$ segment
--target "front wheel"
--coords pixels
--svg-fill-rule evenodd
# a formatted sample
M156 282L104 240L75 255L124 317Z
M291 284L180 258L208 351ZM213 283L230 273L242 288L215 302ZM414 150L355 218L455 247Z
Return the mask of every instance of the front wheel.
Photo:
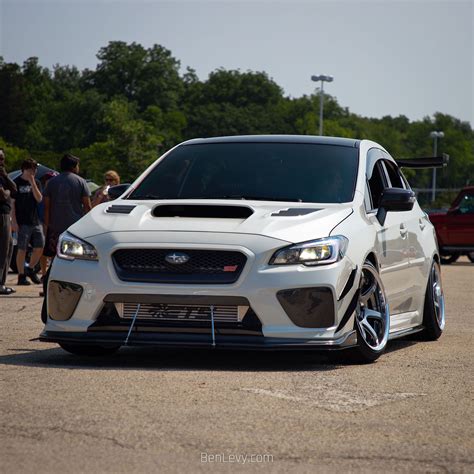
M75 355L88 356L104 356L113 354L119 350L120 346L107 346L91 345L75 344L63 343L59 343L60 347L64 350Z
M355 327L357 334L357 348L352 352L355 359L361 362L373 362L381 356L385 349L388 342L390 323L389 309L383 285L379 274L376 268L370 261L366 261L362 267L362 271L359 289L359 299L355 314Z
M441 335L445 326L445 303L441 280L441 271L440 266L437 261L433 261L431 268L426 290L423 315L423 321L424 331L421 333L425 340L437 340Z

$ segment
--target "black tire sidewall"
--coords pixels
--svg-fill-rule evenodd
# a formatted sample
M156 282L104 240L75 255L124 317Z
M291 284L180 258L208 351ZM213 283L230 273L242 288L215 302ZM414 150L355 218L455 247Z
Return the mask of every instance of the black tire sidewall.
M432 289L433 283L432 273L433 266L438 266L438 272L441 273L440 265L435 261L433 261L431 267L426 289L425 299L423 313L423 325L425 328L423 334L427 340L434 340L438 339L441 335L443 331L440 327L436 315L435 307L433 297Z
M440 261L441 259L441 264L451 264L457 261L460 256L460 253L456 252L454 253L441 255Z

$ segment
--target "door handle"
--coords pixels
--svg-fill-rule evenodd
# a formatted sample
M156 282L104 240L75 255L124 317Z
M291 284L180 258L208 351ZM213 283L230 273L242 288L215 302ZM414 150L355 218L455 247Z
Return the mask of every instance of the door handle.
M400 227L400 236L401 234L402 238L405 238L407 235L408 230L407 229L404 224L401 224Z
M425 221L421 218L419 220L419 225L421 230L425 230L423 229L427 226L426 225Z

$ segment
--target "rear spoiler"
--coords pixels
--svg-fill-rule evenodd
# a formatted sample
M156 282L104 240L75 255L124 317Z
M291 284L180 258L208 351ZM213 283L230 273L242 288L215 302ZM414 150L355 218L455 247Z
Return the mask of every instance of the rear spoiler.
M450 158L448 154L443 153L443 156L433 157L429 157L409 159L405 159L395 160L399 167L412 168L412 169L433 168L443 168L447 166Z

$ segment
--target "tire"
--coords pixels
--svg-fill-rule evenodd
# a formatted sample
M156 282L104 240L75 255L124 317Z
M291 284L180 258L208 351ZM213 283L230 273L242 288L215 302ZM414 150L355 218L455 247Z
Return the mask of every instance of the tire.
M473 263L474 263L474 252L468 252L467 255L468 259Z
M441 335L445 326L445 310L444 295L441 280L441 269L439 263L435 261L433 261L431 268L426 290L423 315L423 323L424 329L421 335L424 340L437 340Z
M381 356L386 348L388 340L390 325L390 319L389 310L384 288L379 274L376 268L370 261L366 261L363 265L361 271L361 278L359 286L359 298L355 313L355 327L357 335L357 347L352 350L351 357L354 361L365 363L373 362Z
M460 254L459 252L455 252L450 254L449 253L443 254L441 256L441 264L449 264L453 263L458 260L459 256L460 258Z
M52 265L52 261L49 267L43 280L43 294L44 294L42 307L41 312L41 320L45 325L47 322L48 317L47 310L47 297L48 283Z
M77 344L59 343L60 347L64 350L72 354L77 355L94 357L99 356L104 356L113 354L119 350L120 346L109 346L89 345Z
M41 320L45 325L47 322L47 308L46 295L43 300L43 302L41 312Z

